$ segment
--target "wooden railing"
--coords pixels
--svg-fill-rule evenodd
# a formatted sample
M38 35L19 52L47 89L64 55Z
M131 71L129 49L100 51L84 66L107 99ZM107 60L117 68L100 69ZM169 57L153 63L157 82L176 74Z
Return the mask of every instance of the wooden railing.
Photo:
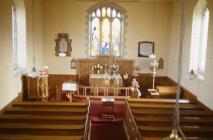
M125 103L126 108L125 117L125 123L128 135L128 140L141 140L141 135L138 128L136 123L135 121L129 105L127 101Z
M131 87L99 87L83 86L79 85L78 88L78 95L82 95L87 96L92 94L92 92L94 96L100 96L101 91L103 94L103 96L109 96L109 94L113 94L115 96L119 96L123 90L125 94L122 96L131 96L130 93Z
M90 101L87 108L86 120L85 123L85 128L84 133L83 140L90 140L90 131L91 130L90 126L91 128L90 123L90 119L89 115L90 107Z

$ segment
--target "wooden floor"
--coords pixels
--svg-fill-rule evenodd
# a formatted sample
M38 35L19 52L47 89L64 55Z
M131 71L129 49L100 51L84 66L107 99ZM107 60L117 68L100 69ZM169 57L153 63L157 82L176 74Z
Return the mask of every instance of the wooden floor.
M0 116L0 140L58 140L82 140L84 136L85 128L86 121L88 113L88 103L76 103L62 102L52 103L30 102L22 102L18 103L14 102L9 107L5 108L3 112Z
M170 135L172 128L173 115L175 104L175 100L171 99L128 99L128 104L130 108L139 131L141 136L143 140L160 140L165 137ZM187 138L187 139L198 140L212 140L213 138L213 112L200 105L194 104L187 100L180 100L179 107L180 105L180 122L181 128Z

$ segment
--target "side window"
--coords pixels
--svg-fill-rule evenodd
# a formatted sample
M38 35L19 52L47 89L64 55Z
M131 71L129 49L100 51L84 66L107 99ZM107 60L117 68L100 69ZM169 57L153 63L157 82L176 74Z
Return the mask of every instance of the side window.
M13 68L14 70L18 69L18 61L17 63L18 58L16 57L18 56L17 52L18 54L17 49L17 21L16 17L17 18L16 14L16 10L14 5L12 5L12 39L13 43L12 41L13 45L12 43L13 49Z
M12 16L12 34L13 58L13 67L14 71L18 71L23 70L26 68L26 19L24 3L22 0L13 0L13 3L11 8Z
M207 3L206 0L199 0L196 5L194 10L193 17L192 29L191 42L190 58L190 62L189 71L199 75L203 75L205 71L206 57L207 43L208 37L208 33L209 15L209 11L207 7Z

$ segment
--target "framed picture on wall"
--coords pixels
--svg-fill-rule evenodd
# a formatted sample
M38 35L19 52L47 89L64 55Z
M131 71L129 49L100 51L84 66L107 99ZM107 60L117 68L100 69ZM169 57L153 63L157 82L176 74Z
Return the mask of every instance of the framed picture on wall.
M146 41L142 41L144 42L139 42L138 45L138 57L148 57L150 55L154 54L154 42Z
M67 33L59 33L57 39L55 39L56 44L55 51L55 55L61 57L66 57L71 56L71 50L72 52L71 44L72 40L70 39L69 38L69 34Z

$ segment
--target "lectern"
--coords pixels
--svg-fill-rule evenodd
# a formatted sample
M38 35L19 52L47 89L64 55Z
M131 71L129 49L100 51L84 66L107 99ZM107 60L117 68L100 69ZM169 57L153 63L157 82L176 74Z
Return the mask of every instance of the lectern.
M62 85L62 91L67 91L67 97L68 97L70 102L72 102L72 93L73 95L76 90L77 92L77 84L74 82L64 82Z

